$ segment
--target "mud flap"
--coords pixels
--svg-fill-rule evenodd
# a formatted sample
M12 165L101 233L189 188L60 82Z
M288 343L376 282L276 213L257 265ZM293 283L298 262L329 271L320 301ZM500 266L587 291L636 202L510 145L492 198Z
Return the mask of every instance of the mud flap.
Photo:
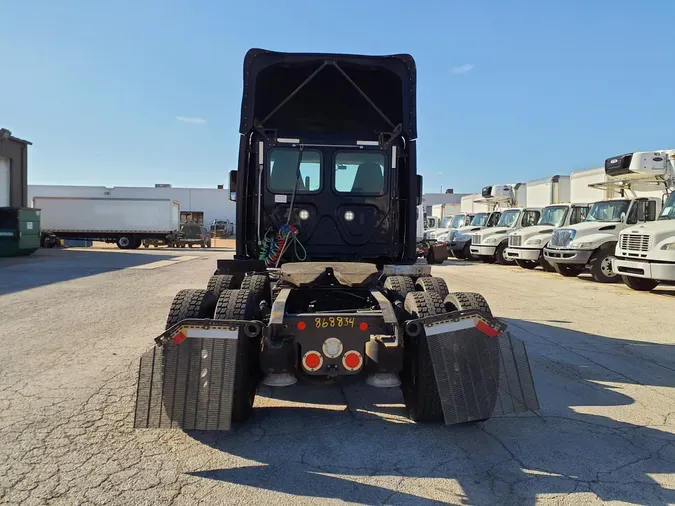
M134 428L179 428L185 430L226 430L230 429L238 342L242 331L248 334L260 332L260 323L216 320L183 320L169 329L155 340L157 345L143 355L140 362L134 423Z
M407 329L414 334L424 332L428 344L446 425L487 419L491 417L519 413L538 409L539 405L527 354L524 343L506 332L506 325L478 310L465 310L420 319L408 323Z

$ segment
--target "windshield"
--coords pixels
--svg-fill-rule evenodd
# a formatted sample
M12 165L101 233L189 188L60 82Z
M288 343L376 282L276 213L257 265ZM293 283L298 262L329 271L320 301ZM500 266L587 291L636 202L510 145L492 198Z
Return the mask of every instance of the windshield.
M474 216L474 217L470 224L470 225L475 226L484 226L487 222L488 217L488 213L479 213Z
M199 237L201 233L201 227L198 225L190 224L186 224L181 227L181 230L187 237L192 238Z
M675 192L672 192L666 201L662 213L658 219L660 220L675 219Z
M453 218L453 216L449 216L444 218L443 218L441 227L439 228L450 228Z
M458 228L464 225L465 223L466 216L464 215L455 215L450 226L450 228Z
M502 213L500 218L497 224L498 227L512 227L516 223L521 212L520 210L507 210Z
M614 201L608 201L598 202L593 205L585 221L591 222L595 221L606 222L621 222L621 214L627 212L631 201L624 200L618 201Z
M541 225L548 225L558 227L563 225L569 208L566 206L550 206L544 208L541 219L538 224Z

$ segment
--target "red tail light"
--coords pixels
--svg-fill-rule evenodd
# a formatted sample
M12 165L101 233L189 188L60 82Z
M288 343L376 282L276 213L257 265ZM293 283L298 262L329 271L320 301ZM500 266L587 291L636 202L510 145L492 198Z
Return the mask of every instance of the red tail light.
M344 367L350 371L355 371L361 368L363 364L363 360L362 356L359 352L354 350L350 350L344 354L342 362Z
M302 360L303 367L309 371L315 371L320 369L323 363L323 358L319 352L311 350L305 353Z

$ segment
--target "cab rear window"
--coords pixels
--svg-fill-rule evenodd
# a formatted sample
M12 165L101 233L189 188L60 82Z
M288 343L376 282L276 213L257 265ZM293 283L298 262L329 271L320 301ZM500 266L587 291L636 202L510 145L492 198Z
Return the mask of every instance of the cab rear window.
M297 185L296 193L309 193L318 192L321 187L321 153L315 150L283 149L275 149L270 152L267 173L267 188L274 193L293 193L293 187Z
M335 192L344 193L374 195L382 195L385 189L386 171L386 158L382 153L361 151L343 151L335 155L333 184Z

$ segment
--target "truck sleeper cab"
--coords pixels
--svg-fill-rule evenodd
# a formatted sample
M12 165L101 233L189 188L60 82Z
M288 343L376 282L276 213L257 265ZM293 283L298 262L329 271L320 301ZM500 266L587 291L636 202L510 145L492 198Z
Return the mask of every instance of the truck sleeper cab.
M484 262L489 263L496 262L503 265L514 262L506 256L505 251L508 245L508 234L519 229L536 225L540 219L541 215L541 208L526 208L521 208L507 209L503 211L495 227L483 230L472 234L470 250L472 255L479 258Z
M620 275L625 284L634 290L645 291L651 290L663 281L675 282L675 191L668 196L663 209L657 221L630 226L621 231L616 247L613 262L613 271Z
M508 247L505 251L507 258L514 260L521 268L532 269L539 265L546 271L554 271L553 267L543 258L543 250L550 240L554 229L564 226L577 224L584 220L590 208L589 204L554 204L545 207L542 211L541 218L536 226L529 227L510 233L508 237Z

